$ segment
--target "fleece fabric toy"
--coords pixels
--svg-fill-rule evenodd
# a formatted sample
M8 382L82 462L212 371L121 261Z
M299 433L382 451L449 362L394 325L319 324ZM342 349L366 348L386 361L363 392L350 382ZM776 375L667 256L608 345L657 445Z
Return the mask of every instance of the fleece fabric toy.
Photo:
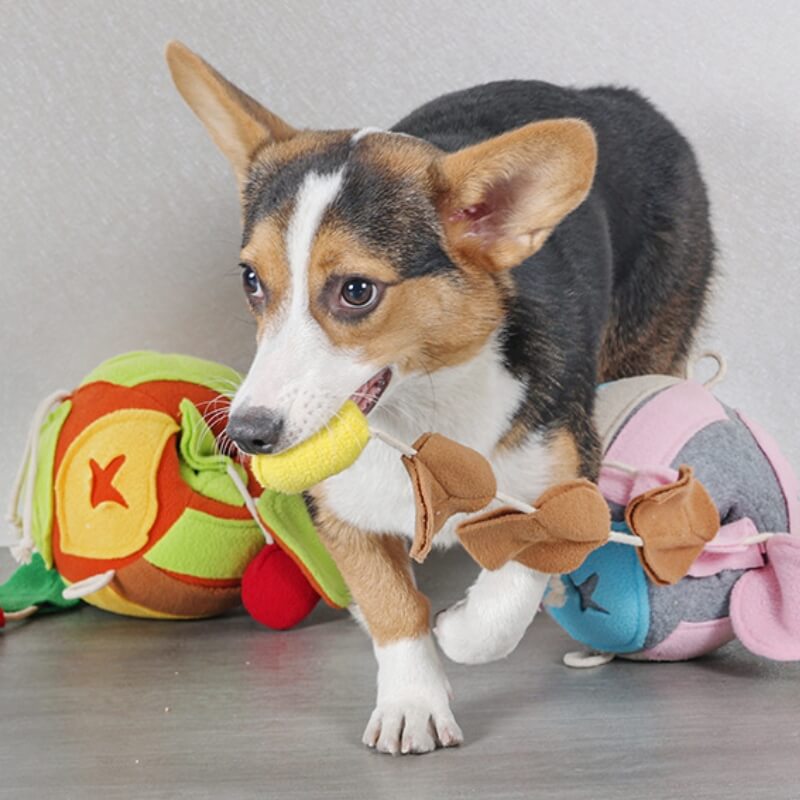
M598 486L608 502L615 530L665 542L673 554L656 567L616 544L608 544L591 553L580 567L564 577L559 607L549 607L550 613L572 637L599 652L652 660L681 660L708 653L736 637L755 654L778 660L800 660L800 536L800 508L797 478L774 440L755 422L717 400L709 389L697 382L656 376L625 379L599 388L595 418L606 449ZM654 521L642 515L642 500L677 481L683 465L689 465L712 501L720 522L711 539L698 549L689 539L692 525L671 529L656 529L642 531Z
M135 352L109 360L93 371L73 393L61 392L45 401L34 423L27 456L15 490L11 518L23 535L13 551L23 565L0 592L0 604L8 614L71 607L79 598L102 609L126 615L170 619L192 619L217 615L239 604L241 597L256 618L273 627L288 627L307 615L321 595L334 606L349 601L343 582L315 535L303 500L263 493L246 469L216 448L227 421L226 392L238 385L239 375L223 366L187 356Z
M576 665L604 662L616 653L651 660L685 659L707 652L737 636L752 652L778 660L800 659L800 538L793 537L800 515L797 480L772 439L748 419L724 406L701 383L664 376L646 376L605 385L599 389L597 419L607 449L599 486L581 479L552 487L532 505L499 492L490 465L480 454L436 434L425 434L410 446L359 422L358 436L346 424L332 428L325 441L330 454L312 473L308 468L316 437L280 455L254 458L255 474L264 485L297 492L355 462L371 434L400 451L412 482L417 506L417 526L411 553L419 561L425 557L436 534L452 514L478 511L496 500L503 505L460 523L457 530L461 542L483 568L496 569L514 558L546 578L549 574L564 575L549 598L552 615L572 636L605 655Z

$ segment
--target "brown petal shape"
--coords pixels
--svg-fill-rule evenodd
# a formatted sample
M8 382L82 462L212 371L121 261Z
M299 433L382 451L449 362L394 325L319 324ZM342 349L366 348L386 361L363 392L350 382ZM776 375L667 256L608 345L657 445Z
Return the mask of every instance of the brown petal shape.
M533 505L538 509L535 513L525 513L506 507L480 515L459 525L457 532L462 545L482 567L492 570L499 568L512 559L540 572L551 574L564 574L578 568L590 553L608 541L611 518L607 504L596 485L587 480L580 479L560 484L546 491Z
M464 512L469 513L480 510L490 503L497 490L495 476L489 463L482 455L439 434L425 433L412 445L417 452L414 457L403 456L402 460L412 481L416 506L416 528L410 554L416 561L422 562L430 551L434 537L453 514Z
M693 470L686 466L680 466L678 480L671 484L653 489L631 500L625 513L627 523L632 532L640 536L645 546L639 549L639 558L647 574L654 583L662 586L675 584L684 577L705 546L716 534L720 527L719 512L702 483L694 477Z

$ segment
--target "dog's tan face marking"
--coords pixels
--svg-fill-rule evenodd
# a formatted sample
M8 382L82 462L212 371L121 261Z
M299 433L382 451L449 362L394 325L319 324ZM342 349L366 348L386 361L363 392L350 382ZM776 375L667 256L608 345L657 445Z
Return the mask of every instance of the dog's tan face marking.
M498 284L485 274L437 273L406 279L389 257L377 257L355 234L335 222L319 231L315 245L309 277L310 311L335 348L360 352L369 362L394 366L402 373L432 371L469 360L483 345L502 319L502 297ZM336 317L329 309L326 287L338 277L343 278L349 274L355 274L384 285L382 300L373 312L354 322Z
M261 302L251 304L251 310L257 322L259 339L267 334L269 320L287 300L289 294L291 279L284 243L286 225L278 217L271 217L260 221L254 228L248 243L242 250L240 256L241 263L254 269L264 290L264 297Z

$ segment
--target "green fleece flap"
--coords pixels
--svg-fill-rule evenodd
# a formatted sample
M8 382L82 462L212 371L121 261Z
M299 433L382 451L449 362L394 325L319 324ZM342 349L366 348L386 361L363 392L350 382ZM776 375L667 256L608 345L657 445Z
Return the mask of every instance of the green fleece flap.
M132 387L146 382L166 380L183 381L208 387L220 393L232 394L241 383L241 377L236 371L214 362L190 356L177 354L163 354L152 351L136 351L117 356L104 362L94 369L84 380L81 385L99 381L103 381L127 387Z
M346 607L350 602L350 593L337 567L319 537L302 495L287 495L265 490L256 502L259 513L267 526L273 531L283 545L299 559L316 582L318 586L331 602L340 607Z
M66 585L56 570L48 569L40 554L35 552L30 563L19 567L7 582L0 587L0 607L8 612L19 611L33 605L39 605L41 611L53 611L71 608L79 604L79 599L68 600L63 598L62 593Z
M213 516L189 507L172 527L144 556L149 563L168 571L195 577L221 580L240 578L249 563L264 545L264 536L254 521L225 519Z
M37 463L33 495L31 527L32 537L47 569L53 567L52 546L53 492L55 454L59 435L64 423L72 408L72 401L66 400L49 414L40 431L38 440Z
M182 430L179 443L181 477L194 491L214 500L238 507L244 506L244 500L228 474L229 465L234 468L244 484L247 485L247 476L245 470L230 458L218 452L214 435L197 409L188 399L183 399L180 404Z

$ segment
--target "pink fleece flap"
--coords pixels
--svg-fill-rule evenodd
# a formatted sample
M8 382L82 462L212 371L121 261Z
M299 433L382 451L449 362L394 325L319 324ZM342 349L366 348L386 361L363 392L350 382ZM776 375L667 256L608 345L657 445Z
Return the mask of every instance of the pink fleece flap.
M704 577L717 574L723 570L760 568L764 563L760 545L743 545L742 541L759 533L755 525L749 518L743 518L734 522L722 526L714 539L707 543L704 550L692 565L688 573L691 577Z
M739 579L732 591L730 606L731 619L735 633L747 649L758 655L780 661L800 660L800 537L788 535L777 535L766 542L767 564L762 568L749 571Z
M667 485L676 481L679 474L676 470L666 467L644 468L637 471L635 475L606 464L601 467L598 483L601 492L606 499L619 505L626 506L631 499L657 487Z
M686 443L698 432L713 422L727 419L724 409L708 390L700 384L692 381L685 381L666 389L636 412L620 431L606 454L606 460L622 462L637 468L669 466Z
M762 451L771 464L778 480L782 487L787 503L787 511L789 519L789 533L800 533L800 484L794 471L774 439L767 431L740 412L737 412L740 418L750 430Z
M728 617L702 622L691 622L681 621L674 631L662 642L647 650L643 651L637 655L652 661L675 661L692 659L710 652L722 646L733 639L734 635Z

